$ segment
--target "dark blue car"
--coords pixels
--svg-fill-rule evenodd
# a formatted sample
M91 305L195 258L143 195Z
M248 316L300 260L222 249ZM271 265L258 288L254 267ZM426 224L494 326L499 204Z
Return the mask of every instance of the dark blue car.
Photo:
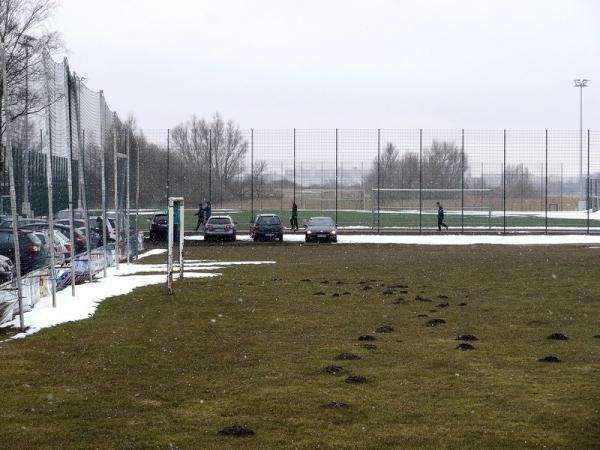
M255 242L259 240L271 240L278 239L281 243L283 240L284 227L278 215L274 214L259 214L251 224L250 233L251 236Z

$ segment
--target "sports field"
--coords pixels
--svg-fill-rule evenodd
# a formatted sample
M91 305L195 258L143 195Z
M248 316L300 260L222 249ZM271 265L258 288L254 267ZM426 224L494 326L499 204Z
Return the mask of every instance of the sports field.
M258 448L262 449L503 448L592 449L600 443L600 279L598 273L600 250L583 246L453 246L247 244L187 246L185 258L224 261L275 261L275 264L224 267L219 277L177 281L174 296L167 296L163 285L148 286L103 302L92 318L43 330L25 339L0 342L0 447L16 449L47 448ZM221 436L219 430L241 424L255 433L246 437ZM164 262L164 255L142 260L146 263ZM566 340L546 339L555 332L566 336ZM477 340L457 340L457 335L473 335ZM539 362L544 357L556 357L561 362ZM474 349L458 350L460 343L473 345Z

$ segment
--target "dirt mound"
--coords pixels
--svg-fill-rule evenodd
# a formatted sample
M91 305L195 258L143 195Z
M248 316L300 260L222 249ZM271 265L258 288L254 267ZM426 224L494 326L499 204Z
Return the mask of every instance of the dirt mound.
M435 327L442 324L444 324L447 322L443 319L432 319L425 323L425 326L428 327Z
M538 320L532 320L526 323L528 325L541 325L545 324L545 322Z
M437 298L442 299L446 299L450 298L448 296L444 294L441 294L437 296Z
M463 302L461 302L458 306L464 307L462 306L467 306L467 303Z
M366 384L368 381L366 377L357 375L348 376L345 380L346 383L351 384Z
M350 405L346 403L340 402L332 401L321 405L322 408L333 409L346 409L350 407Z
M377 328L376 328L375 332L378 333L390 333L394 331L394 328L390 326L386 325L384 325Z
M360 356L350 352L343 352L335 357L336 360L355 360L360 359Z
M379 348L376 345L367 343L368 344L364 344L363 347L364 348L368 350L375 350Z
M382 292L383 295L393 295L395 294L395 290L390 288L386 288L388 289L384 289Z
M371 286L367 285L365 285L362 289L366 291L366 290L370 290L373 289Z
M345 284L345 282L338 280L337 282L336 280L336 285L341 285Z
M403 297L398 297L394 302L394 304L405 304L409 303L409 301Z
M565 341L563 340L568 340L568 337L565 335L561 333L553 333L546 337L548 338L545 339L552 340L560 340Z
M343 372L343 368L340 366L332 365L329 365L320 370L324 373L333 374L338 374L342 372Z
M449 303L445 302L447 303L441 303L437 305L436 306L436 307L441 308L446 308L450 306Z
M417 301L424 302L430 302L433 300L420 296L422 295L417 294L415 297L416 302Z
M341 294L345 296L351 295L351 293L347 291L346 291Z
M226 427L219 431L218 435L224 436L241 437L246 437L254 435L254 431L244 425L236 425L232 426Z
M599 339L600 339L600 334L596 334L598 335L594 335L593 337Z
M310 282L313 280L306 278L305 279L301 279L301 282Z
M428 317L430 317L426 314L418 314L417 317L423 318Z
M324 284L329 284L329 281L327 280L323 280L319 283Z
M467 341L475 341L480 340L475 336L470 334L466 334L464 335L458 335L456 339L456 340Z
M554 356L546 356L537 360L540 362L553 363L560 363L561 361L558 357Z
M332 297L338 297L341 295L338 293L334 293L333 292Z
M468 343L464 342L460 344L455 348L462 351L473 350L475 349L475 347Z
M319 296L323 296L326 294L323 292L316 292L312 295Z
M373 341L377 338L371 335L362 335L358 337L358 341Z

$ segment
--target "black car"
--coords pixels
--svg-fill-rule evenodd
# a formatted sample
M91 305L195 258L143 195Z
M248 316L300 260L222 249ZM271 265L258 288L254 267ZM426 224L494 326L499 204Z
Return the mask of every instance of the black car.
M44 266L48 263L49 256L40 240L32 230L18 229L21 264L21 270L23 274ZM14 264L15 261L14 236L12 229L0 229L0 255L6 256Z
M270 239L277 239L281 242L283 241L284 227L279 216L274 214L259 214L251 224L250 235L255 242L261 240Z
M305 233L305 242L315 242L322 241L337 242L337 226L331 217L313 217L307 222Z
M11 281L14 279L16 273L14 263L7 257L0 254L0 285Z
M150 224L149 237L151 241L164 240L166 239L168 230L168 214L164 213L155 213L151 219L149 217ZM174 236L179 236L176 232Z

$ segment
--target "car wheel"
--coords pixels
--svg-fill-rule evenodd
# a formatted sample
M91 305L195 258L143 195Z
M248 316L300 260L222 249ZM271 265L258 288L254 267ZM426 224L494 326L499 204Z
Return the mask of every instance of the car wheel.
M234 242L236 241L236 236L234 233L231 238L231 241Z
M258 241L258 235L254 235L253 237L253 241L256 242Z
M305 242L307 242L307 244L310 240L308 236L305 236Z
M279 242L283 242L283 234L282 232L279 236Z

